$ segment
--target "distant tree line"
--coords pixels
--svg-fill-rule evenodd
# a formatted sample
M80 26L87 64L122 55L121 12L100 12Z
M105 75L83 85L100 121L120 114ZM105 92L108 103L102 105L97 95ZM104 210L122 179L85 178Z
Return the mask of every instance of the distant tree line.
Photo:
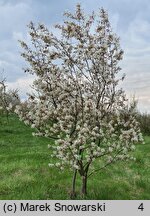
M144 135L150 135L150 114L148 113L142 113L138 112L137 115L137 119L140 125L141 131L143 134Z

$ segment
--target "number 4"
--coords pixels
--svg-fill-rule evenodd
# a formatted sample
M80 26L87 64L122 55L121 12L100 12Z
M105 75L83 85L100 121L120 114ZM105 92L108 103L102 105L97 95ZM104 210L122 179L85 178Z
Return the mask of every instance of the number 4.
M139 210L143 211L144 210L143 203L141 203L138 208Z

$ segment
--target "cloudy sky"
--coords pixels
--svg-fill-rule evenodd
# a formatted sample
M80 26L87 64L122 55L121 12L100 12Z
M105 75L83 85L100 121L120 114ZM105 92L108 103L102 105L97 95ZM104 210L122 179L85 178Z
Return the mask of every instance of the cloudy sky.
M22 69L25 64L24 60L20 56L20 52L21 50L18 41L20 38L26 41L30 39L27 33L27 25L31 20L35 23L44 23L50 28L57 23L62 22L63 18L63 11L68 10L73 11L75 7L76 3L80 2L87 13L89 13L103 6L108 12L113 29L120 37L121 46L125 52L123 61L121 62L122 72L126 74L126 78L123 84L123 87L126 91L128 97L131 98L134 94L138 101L138 107L141 112L150 112L150 7L149 0L0 0L0 72L4 71L3 75L7 78L9 88L19 88L21 97L25 98L26 93L29 89L29 86L32 82L33 78L24 74Z

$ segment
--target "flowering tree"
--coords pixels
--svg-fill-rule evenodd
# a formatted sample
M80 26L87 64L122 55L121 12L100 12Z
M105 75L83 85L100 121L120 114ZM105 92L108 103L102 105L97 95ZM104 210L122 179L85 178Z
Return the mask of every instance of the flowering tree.
M8 120L8 116L10 111L14 111L16 104L17 106L20 102L20 99L18 94L18 90L7 90L6 81L5 77L4 79L0 80L0 113L2 114L6 114Z
M0 108L1 114L5 108L6 111L8 116L7 106L6 95L6 90L5 79L4 79L0 81Z
M143 141L138 124L134 116L134 106L129 106L124 91L118 87L118 82L124 79L124 74L120 79L117 75L120 70L118 63L122 58L123 52L120 48L119 43L119 38L113 33L109 22L107 12L101 8L98 14L93 13L89 16L86 16L78 3L74 14L67 12L64 14L66 18L63 25L56 25L55 27L60 30L60 37L56 36L47 29L43 24L39 24L37 27L31 22L29 26L29 31L31 38L31 46L22 41L21 44L24 49L22 55L30 65L25 71L37 76L33 84L34 93L29 95L27 105L27 110L23 111L21 106L17 107L16 111L25 123L36 129L34 135L47 137L54 140L53 144L48 145L52 150L52 157L58 158L48 165L62 170L66 167L70 167L74 172L72 186L72 195L75 196L75 186L77 173L82 177L82 194L87 194L87 179L96 172L117 161L133 159L129 152L134 150L136 142Z

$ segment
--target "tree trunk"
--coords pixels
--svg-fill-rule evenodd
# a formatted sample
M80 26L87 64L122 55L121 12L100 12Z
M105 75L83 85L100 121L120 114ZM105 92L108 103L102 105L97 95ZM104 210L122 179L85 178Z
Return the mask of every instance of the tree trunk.
M70 197L72 199L74 199L76 196L75 188L76 184L76 180L77 170L75 170L74 173L72 181L72 189Z
M87 175L83 176L82 177L82 187L81 191L83 196L85 196L87 193Z

